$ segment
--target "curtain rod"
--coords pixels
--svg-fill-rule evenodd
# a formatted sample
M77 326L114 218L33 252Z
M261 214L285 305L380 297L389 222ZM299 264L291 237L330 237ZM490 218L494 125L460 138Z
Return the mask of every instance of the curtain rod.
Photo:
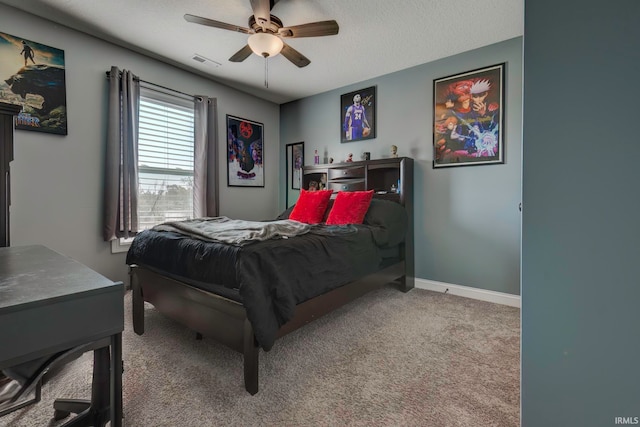
M136 76L136 77L133 78L141 83L142 83L146 84L160 88L186 96L192 99L196 98L196 96L183 92L170 88L157 84L143 80ZM106 75L108 79L110 75L110 71L106 71ZM121 72L118 73L121 74Z

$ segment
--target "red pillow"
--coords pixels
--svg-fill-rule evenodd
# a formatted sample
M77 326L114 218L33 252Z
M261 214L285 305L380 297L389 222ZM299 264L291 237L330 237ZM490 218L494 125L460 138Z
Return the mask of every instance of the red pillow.
M325 224L332 225L355 224L362 224L366 213L372 200L374 191L369 189L369 191L339 192L334 201L333 205Z
M332 193L331 190L308 191L304 189L302 189L298 200L289 216L289 219L310 224L317 224L322 222L327 207Z

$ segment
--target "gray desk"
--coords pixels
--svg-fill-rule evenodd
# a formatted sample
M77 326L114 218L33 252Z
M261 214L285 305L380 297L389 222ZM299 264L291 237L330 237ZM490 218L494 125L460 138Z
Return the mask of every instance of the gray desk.
M115 283L78 262L40 245L29 246L0 248L0 369L93 342L106 341L110 348L109 369L110 390L107 402L111 402L110 409L111 426L122 426L122 332L124 328L124 288L122 283Z

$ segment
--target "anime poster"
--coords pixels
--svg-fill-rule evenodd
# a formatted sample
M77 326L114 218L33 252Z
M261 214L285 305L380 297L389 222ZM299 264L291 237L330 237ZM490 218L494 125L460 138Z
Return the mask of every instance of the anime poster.
M27 130L67 135L66 88L65 78L64 51L35 42L0 32L0 101L8 103L20 105L22 110L16 118L16 129Z
M434 81L434 130L433 139L434 153L433 168L442 167L504 163L503 122L504 100L504 63L440 79Z
M340 117L341 129L341 143L370 139L375 138L376 133L375 112L377 99L376 98L376 87L372 86L364 89L341 95L341 113Z
M228 155L228 186L253 187L264 187L263 140L263 125L260 123L240 118L227 115Z

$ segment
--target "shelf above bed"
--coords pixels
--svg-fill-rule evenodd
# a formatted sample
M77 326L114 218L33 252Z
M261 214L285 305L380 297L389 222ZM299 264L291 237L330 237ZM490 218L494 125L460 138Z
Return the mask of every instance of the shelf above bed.
M398 157L346 163L339 163L303 166L303 188L308 190L311 181L318 183L320 188L326 188L335 191L351 191L374 190L376 198L380 198L406 204L406 196L413 193L412 183L413 165L413 159L405 157ZM407 174L411 174L411 178L407 179Z

